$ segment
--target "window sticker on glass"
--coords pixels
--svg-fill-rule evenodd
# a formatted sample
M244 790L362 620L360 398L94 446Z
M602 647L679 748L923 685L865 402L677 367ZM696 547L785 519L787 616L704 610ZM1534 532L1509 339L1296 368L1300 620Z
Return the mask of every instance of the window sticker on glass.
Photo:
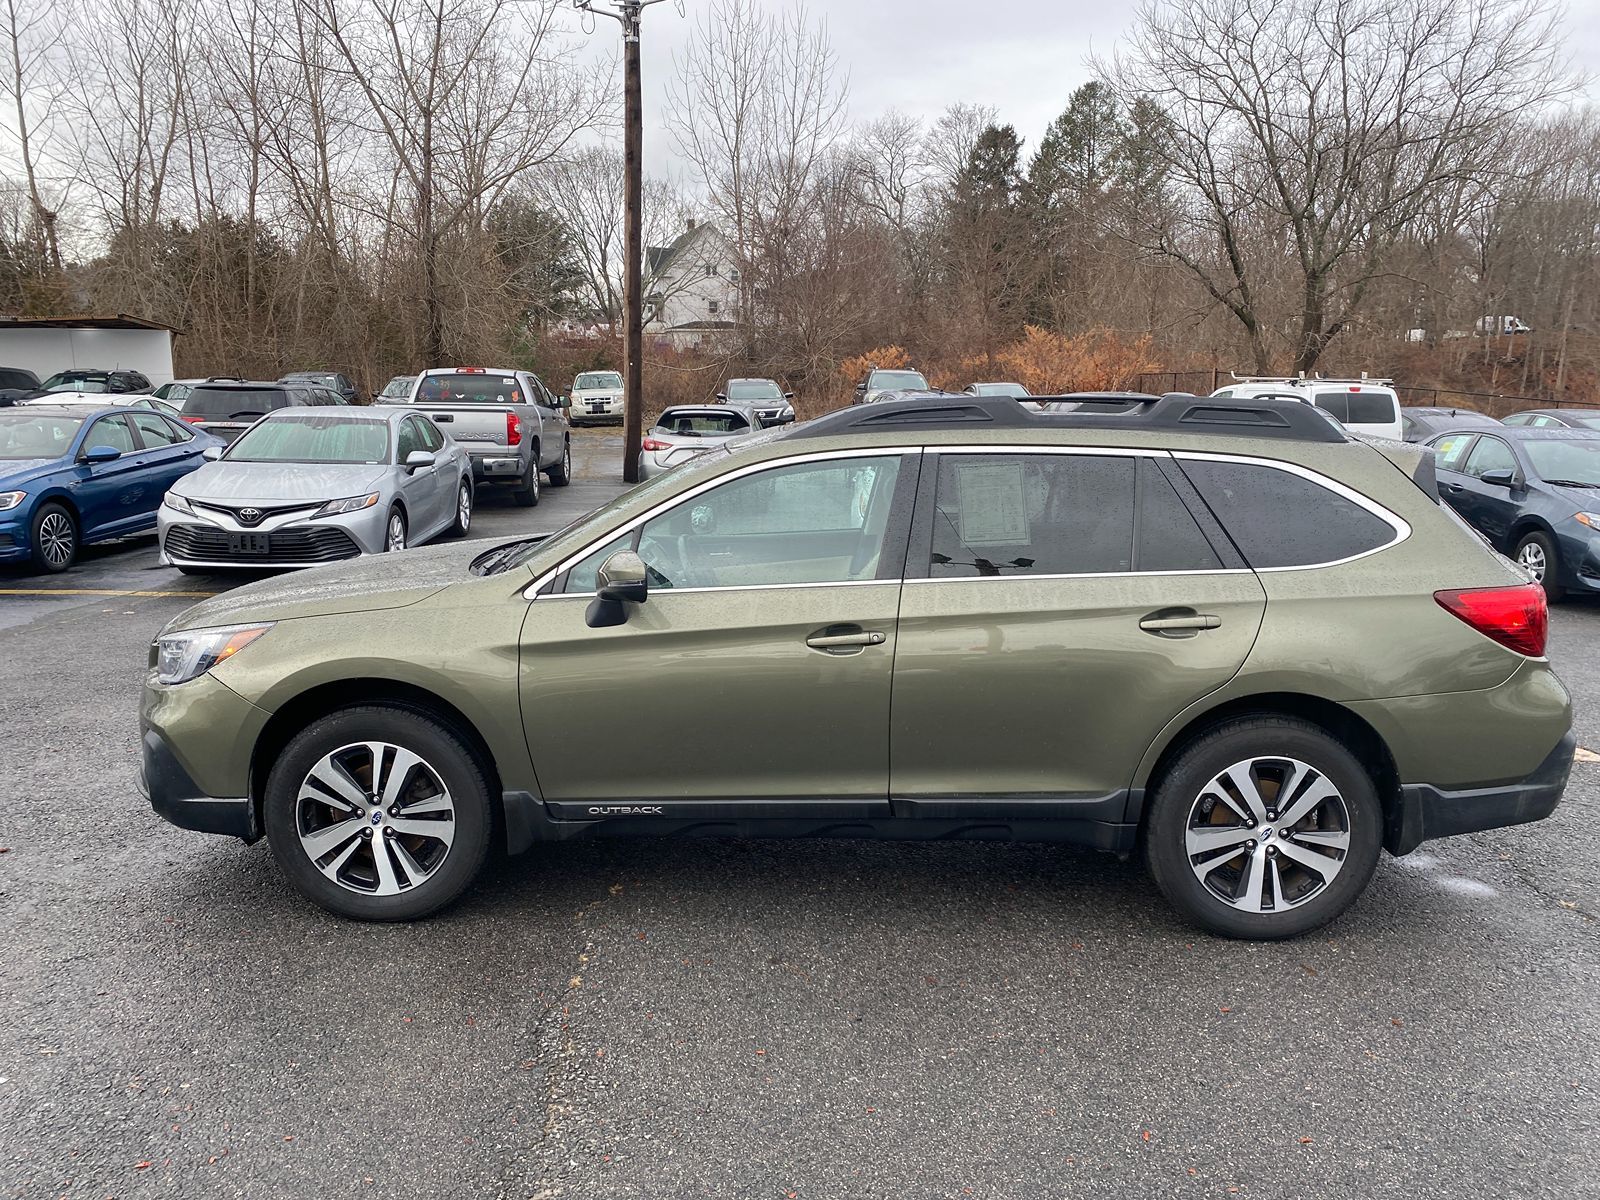
M1022 462L962 463L958 468L958 507L960 539L968 545L995 546L1029 544L1030 539L1024 471Z

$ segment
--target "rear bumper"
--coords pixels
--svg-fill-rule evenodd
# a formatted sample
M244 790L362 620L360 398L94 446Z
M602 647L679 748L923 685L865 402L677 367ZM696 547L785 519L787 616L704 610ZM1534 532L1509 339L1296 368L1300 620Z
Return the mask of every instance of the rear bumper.
M526 463L522 458L500 454L478 454L469 452L474 480L492 482L514 482L523 476Z
M1576 736L1569 730L1530 776L1510 784L1464 789L1443 789L1427 784L1401 784L1398 803L1386 828L1385 847L1394 855L1405 855L1426 840L1537 821L1549 816L1559 804L1569 776L1576 746Z
M155 813L173 825L195 831L239 837L249 844L261 838L254 805L250 798L218 798L207 795L192 778L161 735L153 730L145 730L142 742L142 761L139 779L140 790L148 798Z

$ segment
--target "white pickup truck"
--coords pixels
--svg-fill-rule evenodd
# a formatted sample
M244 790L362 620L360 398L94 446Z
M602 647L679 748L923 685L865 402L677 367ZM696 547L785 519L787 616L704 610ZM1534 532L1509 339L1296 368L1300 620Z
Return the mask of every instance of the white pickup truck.
M514 504L531 507L539 502L541 471L555 487L566 486L571 480L570 428L564 400L553 395L532 372L501 368L455 367L427 369L416 377L406 402L419 408L470 455L475 481L480 484L502 484L511 487Z

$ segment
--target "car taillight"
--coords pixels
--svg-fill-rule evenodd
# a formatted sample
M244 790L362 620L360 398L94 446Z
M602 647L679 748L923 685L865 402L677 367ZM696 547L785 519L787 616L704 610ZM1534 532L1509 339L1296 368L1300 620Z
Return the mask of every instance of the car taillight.
M1541 585L1531 583L1512 587L1437 591L1433 596L1441 606L1485 636L1519 653L1538 658L1545 653L1548 625L1548 610L1545 592Z
M202 424L205 419L204 417L189 415L184 415L182 419L188 423L197 424Z
M518 415L512 412L506 412L506 441L509 446L519 446L522 438L521 420Z
M641 449L648 451L655 452L670 449L671 447L670 443L664 442L656 439L645 437L641 443Z

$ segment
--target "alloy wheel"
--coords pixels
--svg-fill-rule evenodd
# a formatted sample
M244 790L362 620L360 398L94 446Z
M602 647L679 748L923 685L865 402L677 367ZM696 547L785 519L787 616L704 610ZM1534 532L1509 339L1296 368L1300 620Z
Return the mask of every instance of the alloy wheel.
M1517 552L1517 562L1532 574L1536 582L1543 583L1547 568L1547 559L1543 548L1537 541L1528 541Z
M48 512L40 524L38 534L41 555L52 568L59 569L65 566L73 556L76 534L70 518L62 512Z
M406 546L406 530L404 517L397 511L390 514L386 536L386 549L391 552L404 550Z
M375 741L346 745L322 757L301 782L295 805L295 828L302 850L321 873L343 889L367 895L392 896L415 889L436 874L448 856L457 831L455 805L439 772L418 754L389 742Z
M472 517L472 495L470 487L462 483L458 493L458 524L460 532L464 534L469 530Z
M1254 913L1277 913L1303 905L1325 890L1338 875L1351 849L1350 810L1330 777L1296 758L1262 758L1242 760L1219 773L1202 789L1191 805L1185 831L1185 850L1191 870L1212 896L1237 909Z

